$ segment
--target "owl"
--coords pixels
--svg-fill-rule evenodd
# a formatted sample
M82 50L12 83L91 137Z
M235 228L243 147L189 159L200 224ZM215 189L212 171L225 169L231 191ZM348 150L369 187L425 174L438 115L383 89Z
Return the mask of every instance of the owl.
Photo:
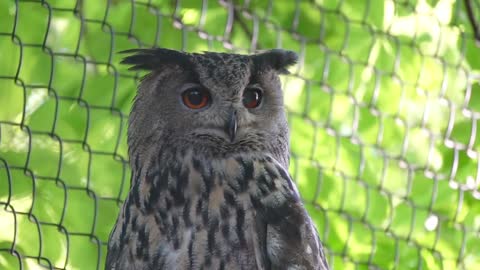
M289 135L279 75L287 73L287 68L297 62L297 55L291 51L275 49L251 55L208 52L200 53L188 53L165 49L131 49L122 63L131 65L131 69L150 71L141 81L130 114L128 132L129 157L132 170L131 187L109 238L106 269L136 269L140 270L161 269L329 269L315 226L304 207L296 187L287 170L289 163Z

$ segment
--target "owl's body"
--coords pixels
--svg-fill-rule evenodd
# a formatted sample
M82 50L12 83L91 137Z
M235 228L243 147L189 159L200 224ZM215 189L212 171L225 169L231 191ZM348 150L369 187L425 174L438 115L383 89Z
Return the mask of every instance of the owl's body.
M302 203L295 186L288 174L288 128L283 107L283 99L277 74L285 71L285 67L295 62L296 58L292 52L276 50L252 56L214 53L188 54L163 49L137 50L135 55L126 58L125 62L152 71L142 82L130 117L129 136L129 151L132 168L131 189L109 240L106 269L316 269L324 270L328 268L316 230Z

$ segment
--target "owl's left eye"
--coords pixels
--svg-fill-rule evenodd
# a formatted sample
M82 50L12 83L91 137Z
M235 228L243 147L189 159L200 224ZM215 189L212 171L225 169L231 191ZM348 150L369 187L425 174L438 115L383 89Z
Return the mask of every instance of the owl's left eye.
M183 102L188 108L193 109L200 109L205 107L209 104L210 98L209 92L204 89L195 87L194 88L190 88L186 90L182 93L182 100Z
M258 88L246 88L243 94L243 100L242 100L245 107L250 109L258 107L260 105L262 98L262 91Z

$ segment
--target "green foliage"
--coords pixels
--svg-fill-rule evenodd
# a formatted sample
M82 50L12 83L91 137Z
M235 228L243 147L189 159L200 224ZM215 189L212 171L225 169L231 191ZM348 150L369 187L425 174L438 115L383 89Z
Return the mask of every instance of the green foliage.
M126 141L127 118L139 76L120 65L120 51L141 46L154 46L195 51L203 50L249 52L259 49L282 47L297 51L301 55L300 64L283 80L291 134L291 173L295 179L327 249L330 264L336 269L480 269L480 197L477 118L480 111L480 49L475 45L461 1L394 1L390 0L352 1L325 0L307 1L236 1L238 12L230 14L222 2L186 0L175 6L172 1L71 1L50 0L45 2L0 1L0 49L3 53L0 68L0 263L1 269L37 269L41 265L72 269L98 269L103 267L108 236L128 189L129 171Z

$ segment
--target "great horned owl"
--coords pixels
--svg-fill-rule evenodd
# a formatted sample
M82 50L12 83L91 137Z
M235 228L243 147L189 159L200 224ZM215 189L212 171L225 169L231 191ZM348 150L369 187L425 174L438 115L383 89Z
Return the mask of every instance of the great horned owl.
M282 92L278 75L287 72L286 68L298 61L295 52L276 49L253 55L246 55L206 52L202 54L186 53L165 49L138 49L126 51L132 53L122 63L133 65L131 69L143 69L152 71L141 80L129 120L128 137L129 154L132 170L131 188L109 239L106 269L329 269L315 228L302 203L298 192L287 171L289 160L289 133L284 109Z

